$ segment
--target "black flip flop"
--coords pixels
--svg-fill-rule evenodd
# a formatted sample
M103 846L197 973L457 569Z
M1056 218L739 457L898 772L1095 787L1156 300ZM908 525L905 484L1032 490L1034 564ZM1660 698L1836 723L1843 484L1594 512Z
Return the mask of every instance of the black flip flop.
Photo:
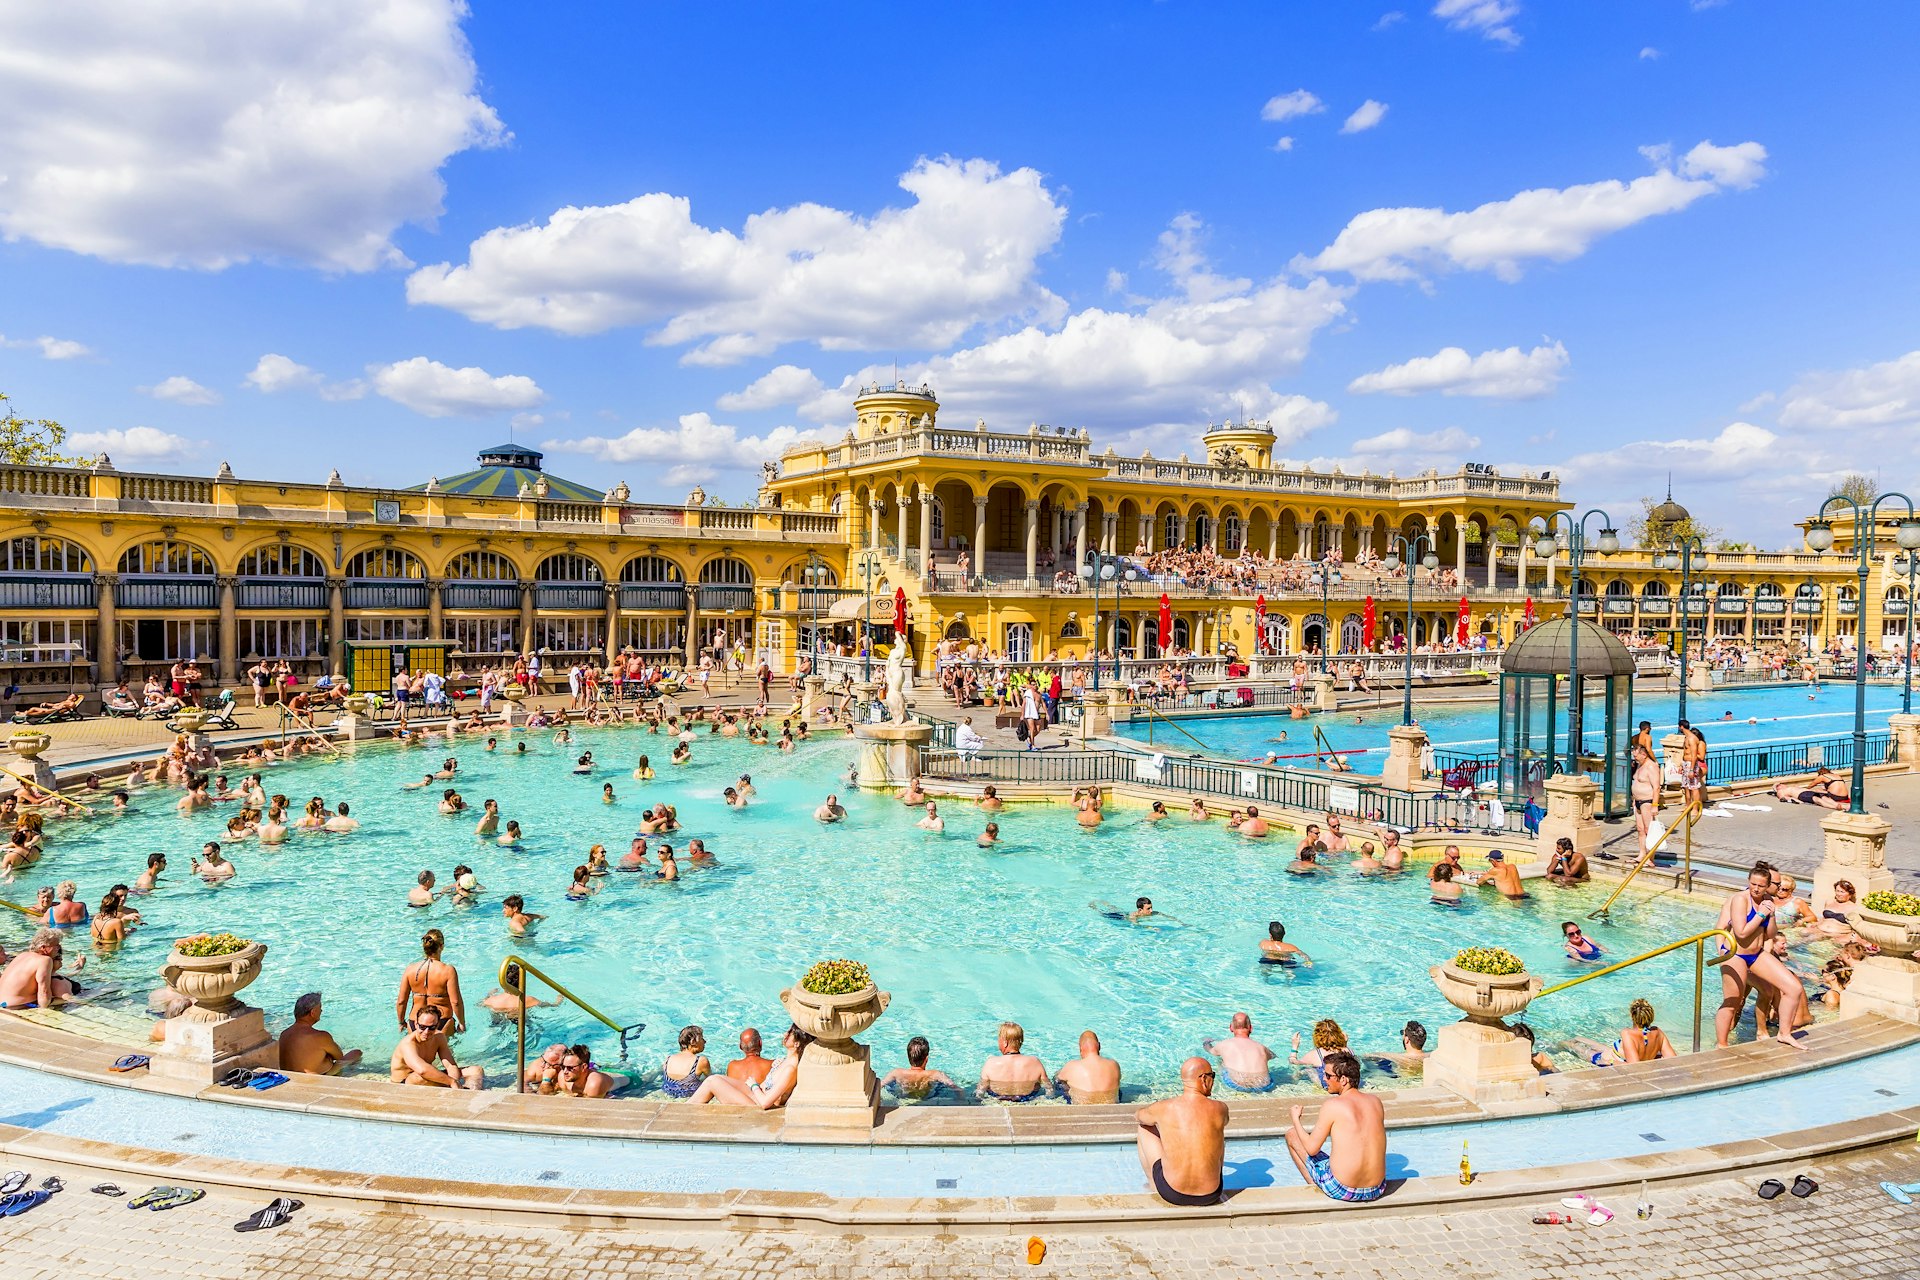
M126 1195L125 1191L114 1183L101 1183L92 1187L90 1192L112 1198L116 1198Z
M1769 1201L1786 1192L1786 1186L1776 1179L1770 1178L1760 1183L1757 1191L1760 1198Z
M235 1088L243 1085L251 1076L251 1069L233 1068L226 1073L216 1082L219 1087Z
M303 1201L281 1196L234 1226L236 1232L252 1232L272 1229L290 1221L293 1213L303 1207Z
M1792 1195L1797 1198L1806 1199L1819 1190L1818 1183L1804 1174L1796 1177L1790 1189Z

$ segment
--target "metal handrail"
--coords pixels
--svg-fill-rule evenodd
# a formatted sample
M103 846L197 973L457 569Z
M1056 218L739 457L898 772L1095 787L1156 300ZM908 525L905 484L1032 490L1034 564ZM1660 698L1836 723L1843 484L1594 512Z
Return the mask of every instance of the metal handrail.
M525 976L530 974L542 981L552 990L615 1032L619 1038L619 1057L622 1062L628 1061L628 1039L646 1029L644 1022L623 1027L588 1004L530 962L518 956L508 956L503 960L498 976L499 984L504 992L518 997L520 1003L517 1034L517 1060L516 1091L525 1093L525 1067L527 994Z
M1547 996L1619 971L1688 945L1695 947L1695 980L1692 1051L1699 1053L1703 995L1704 969L1707 963L1704 953L1704 942L1710 938L1718 937L1724 940L1724 951L1710 963L1722 964L1738 945L1730 931L1717 927L1543 989L1533 999L1537 1001Z
M1196 745L1204 752L1212 752L1211 748L1150 704L1136 701L1133 705L1135 709L1146 711L1149 731L1148 744L1153 746L1152 727L1156 719L1163 722L1169 727L1174 729Z
M286 725L289 720L303 727L335 756L342 755L341 749L328 735L322 732L310 718L302 719L297 713L293 713L285 703L277 703L280 719L281 741L283 748L287 740Z
M1668 839L1677 831L1683 831L1685 838L1683 876L1685 885L1689 891L1692 886L1691 860L1693 827L1699 819L1701 808L1696 805L1688 805L1679 822L1665 830L1628 872L1602 906L1588 914L1588 920L1610 920L1610 908L1641 870L1649 865Z

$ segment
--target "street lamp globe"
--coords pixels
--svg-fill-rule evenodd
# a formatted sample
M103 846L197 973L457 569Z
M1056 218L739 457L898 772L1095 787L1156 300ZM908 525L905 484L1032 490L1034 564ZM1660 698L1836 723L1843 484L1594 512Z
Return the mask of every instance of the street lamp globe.
M1076 571L1077 576L1083 580L1091 580L1094 575L1094 570L1092 565L1088 563L1083 563L1077 566Z
M1112 582L1116 576L1116 568L1111 562L1101 565L1100 574L1101 579L1108 582ZM1127 577L1133 577L1130 570Z
M1430 571L1436 569L1439 563L1438 556L1429 551L1422 559L1421 563L1424 568Z
M1901 522L1897 527L1895 537L1897 545L1906 550L1913 551L1920 548L1920 521L1908 519Z
M1383 568L1389 573L1397 572L1400 566L1400 560L1396 551L1390 551L1383 557L1382 564Z
M1678 570L1681 566L1682 560L1677 544L1670 542L1661 558L1662 567L1670 571Z
M1619 550L1620 542L1617 530L1611 527L1603 527L1598 542L1598 549L1604 554L1613 554Z
M1553 559L1557 553L1558 543L1551 530L1543 530L1537 534L1534 544L1534 551L1536 556L1541 559Z
M1815 552L1824 552L1829 550L1835 545L1831 522L1823 519L1811 521L1806 538L1807 543Z

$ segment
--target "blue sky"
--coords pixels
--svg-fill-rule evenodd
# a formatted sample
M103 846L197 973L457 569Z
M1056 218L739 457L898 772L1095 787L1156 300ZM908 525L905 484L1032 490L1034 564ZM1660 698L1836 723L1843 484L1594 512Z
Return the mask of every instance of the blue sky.
M148 9L77 0L0 14L0 389L124 467L320 479L403 485L465 469L476 449L508 435L543 446L556 473L676 500L695 482L733 499L751 494L761 459L797 437L845 429L852 384L877 372L931 378L949 421L1084 426L1124 451L1199 452L1196 431L1222 417L1271 419L1287 459L1403 473L1470 460L1566 473L1575 497L1623 512L1665 482L1709 521L1769 546L1848 469L1909 484L1920 405L1913 209L1920 206L1909 64L1920 21L1911 3L1780 7L1755 0L1363 3L860 6L448 3L444 0L182 0Z

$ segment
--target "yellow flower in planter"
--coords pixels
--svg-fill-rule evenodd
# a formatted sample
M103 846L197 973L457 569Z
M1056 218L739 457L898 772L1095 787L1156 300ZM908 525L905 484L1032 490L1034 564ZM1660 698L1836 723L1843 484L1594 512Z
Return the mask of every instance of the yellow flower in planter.
M1920 916L1920 896L1892 891L1876 891L1866 895L1861 904L1865 909L1892 915L1911 917Z
M1510 976L1525 972L1525 964L1519 957L1507 949L1498 947L1473 947L1464 949L1457 953L1453 962L1454 966L1462 971L1489 976Z
M851 994L873 985L869 971L864 964L843 958L815 963L803 977L800 984L802 989L812 994L829 995Z

